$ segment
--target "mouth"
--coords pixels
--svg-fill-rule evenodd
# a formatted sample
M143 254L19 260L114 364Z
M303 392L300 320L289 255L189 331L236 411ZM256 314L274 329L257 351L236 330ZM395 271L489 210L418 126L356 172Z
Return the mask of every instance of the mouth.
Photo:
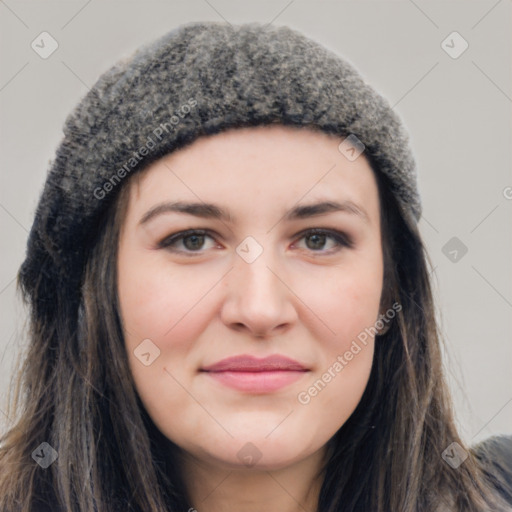
M200 369L205 375L226 386L237 390L253 394L270 393L283 388L304 377L310 370L300 363L285 356L275 355L260 359L247 355L243 355L224 359L212 365Z
M295 382L304 376L308 371L289 371L263 371L249 372L233 371L205 372L205 374L220 383L226 386L237 390L255 394L262 393L268 393L276 391Z

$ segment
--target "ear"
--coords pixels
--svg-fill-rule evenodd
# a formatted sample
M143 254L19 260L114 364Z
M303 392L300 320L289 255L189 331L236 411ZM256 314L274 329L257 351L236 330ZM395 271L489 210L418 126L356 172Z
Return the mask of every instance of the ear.
M376 322L376 326L380 326L382 323L383 327L377 330L376 336L381 336L387 333L391 326L391 324L393 320L385 315L385 312L381 312Z
M382 291L379 310L379 315L375 323L378 330L376 336L381 336L388 332L390 328L393 321L394 315L390 317L388 313L391 309L394 313L393 305L395 302L393 299L393 291L390 286L386 286L386 281L385 279L384 284Z

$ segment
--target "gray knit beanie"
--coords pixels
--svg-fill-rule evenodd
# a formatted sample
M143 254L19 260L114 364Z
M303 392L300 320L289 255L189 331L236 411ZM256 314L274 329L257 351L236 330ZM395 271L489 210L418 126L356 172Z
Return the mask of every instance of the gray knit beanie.
M54 318L60 308L75 310L79 303L86 255L94 238L103 214L129 176L170 152L192 142L202 135L213 134L230 128L275 123L312 127L347 138L355 150L364 149L364 153L375 169L385 175L403 213L413 221L419 220L421 208L416 182L415 165L406 133L398 117L383 98L367 85L352 66L316 43L288 28L253 24L233 26L222 23L195 23L180 27L151 44L140 49L130 58L115 65L103 75L66 120L63 138L50 169L29 237L26 256L19 273L20 285L32 302L37 318Z

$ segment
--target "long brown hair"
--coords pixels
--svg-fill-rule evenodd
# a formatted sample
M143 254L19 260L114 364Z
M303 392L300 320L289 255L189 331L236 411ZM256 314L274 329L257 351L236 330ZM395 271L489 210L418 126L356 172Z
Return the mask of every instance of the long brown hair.
M82 286L80 310L74 312L67 303L55 304L55 321L49 324L39 322L22 284L17 283L32 310L27 354L13 384L12 399L8 405L8 415L17 418L13 427L3 435L0 445L0 510L8 512L30 512L32 505L47 503L50 509L82 512L133 511L141 512L186 511L190 506L179 469L180 449L157 430L138 397L129 368L118 310L116 267L119 232L128 206L130 183L138 174L126 181L97 228L95 240L91 240ZM319 476L323 479L317 512L430 512L445 510L484 512L508 510L491 483L492 477L459 437L453 420L453 409L444 375L426 254L416 224L401 212L385 178L377 171L381 216L384 269L383 306L396 300L402 307L386 333L376 338L373 368L362 399L349 419L327 444L327 458ZM45 470L35 463L30 454L44 441L56 450L59 458ZM468 453L468 458L455 470L441 457L445 449L455 441Z

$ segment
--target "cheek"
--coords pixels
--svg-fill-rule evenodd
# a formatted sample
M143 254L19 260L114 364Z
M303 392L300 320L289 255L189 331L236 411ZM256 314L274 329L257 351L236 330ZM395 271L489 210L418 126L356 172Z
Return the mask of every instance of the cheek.
M121 255L119 262L119 298L126 348L132 374L141 397L149 409L156 398L153 392L163 386L173 388L175 396L181 396L174 380L165 371L171 372L181 382L196 370L195 363L189 356L194 347L194 342L211 320L212 308L208 300L208 293L218 280L211 270L207 272L196 269L191 266L181 268L178 272L173 272L169 265L163 263L155 258L151 261L139 261L136 253ZM140 355L150 352L150 356L140 359ZM147 367L143 362L151 362Z
M177 272L167 263L161 261L161 255L151 259L146 257L144 264L135 257L120 260L119 287L120 304L124 327L130 337L143 339L148 338L153 339L163 349L170 339L178 341L184 338L192 338L192 330L201 331L203 320L208 321L205 315L197 315L198 307L218 280L216 271L191 265L181 267ZM191 322L193 316L195 321Z
M337 334L335 337L346 342L355 338L362 332L375 324L379 313L379 309L381 289L378 282L373 280L365 281L360 279L355 281L351 278L332 285L329 294L330 300L325 300L323 306L333 331Z
M169 436L175 435L181 423L176 424L169 415L171 411L181 410L184 414L182 421L192 433L195 427L193 421L188 421L186 413L190 408L190 396L184 389L192 389L192 378L197 370L193 354L195 342L210 322L213 309L208 293L218 280L210 271L205 273L191 267L184 267L178 272L169 272L169 267L156 262L142 266L128 259L120 263L119 294L125 340L131 373L138 393L146 409L159 428ZM149 344L150 362L147 367L137 356L142 341L149 339L158 349ZM130 272L122 272L125 264L130 266ZM158 355L153 361L154 353Z
M378 317L381 288L373 278L361 279L352 274L349 278L340 279L323 288L322 293L318 295L315 307L318 311L322 311L322 322L330 328L319 327L316 336L319 363L311 379L300 391L296 398L305 415L310 418L318 417L322 419L317 426L317 436L329 439L347 420L357 407L366 388L371 371L374 353L374 334L372 330Z
M304 302L314 311L318 313L318 324L323 324L323 338L330 347L329 353L333 350L347 350L352 340L357 338L360 334L366 332L370 327L374 327L379 314L383 272L382 265L378 258L374 258L366 264L348 265L342 268L333 269L332 275L321 280L321 285L314 286L312 281L305 282L303 288Z
M312 379L304 389L298 399L299 403L312 406L311 410L321 415L326 419L325 428L333 432L347 419L357 406L367 384L373 362L375 325L378 318L382 283L382 263L376 258L364 265L360 264L336 269L331 278L322 280L322 285L314 287L310 281L303 287L304 301L318 315L319 319L313 321L310 331L314 329L317 342L318 358L319 364Z

